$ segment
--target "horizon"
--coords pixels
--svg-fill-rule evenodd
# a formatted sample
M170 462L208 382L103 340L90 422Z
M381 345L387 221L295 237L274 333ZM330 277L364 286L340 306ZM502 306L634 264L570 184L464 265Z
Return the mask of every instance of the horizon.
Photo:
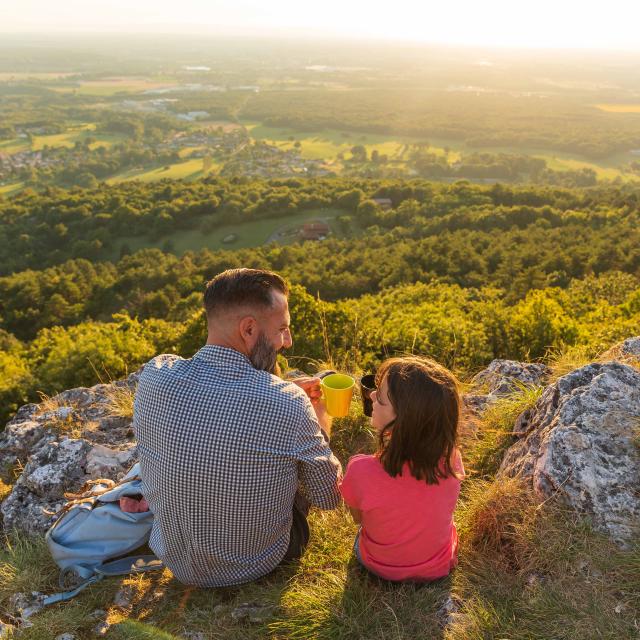
M184 0L179 7L164 0L140 0L132 7L123 0L113 0L106 6L95 1L67 0L63 2L46 2L42 0L26 0L18 7L0 7L0 32L5 36L48 36L52 37L104 35L129 37L154 36L198 36L299 39L369 41L393 44L544 51L640 52L640 45L635 26L640 18L640 7L631 7L623 0L611 0L605 14L595 7L585 6L576 0L568 0L561 4L552 0L540 0L535 7L516 7L503 0L488 0L481 6L466 0L449 7L416 6L409 0L396 0L393 13L385 12L383 7L370 7L360 0L345 5L337 0L326 0L322 12L314 12L290 0L282 0L265 5L257 0L220 0L211 4L200 0Z

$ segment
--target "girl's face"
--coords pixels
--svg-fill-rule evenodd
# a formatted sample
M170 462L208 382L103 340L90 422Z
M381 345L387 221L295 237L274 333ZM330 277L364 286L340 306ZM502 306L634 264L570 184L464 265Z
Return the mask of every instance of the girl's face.
M379 434L384 427L396 418L396 414L392 404L388 396L388 389L386 375L379 388L371 394L371 399L373 403L372 418L372 425Z

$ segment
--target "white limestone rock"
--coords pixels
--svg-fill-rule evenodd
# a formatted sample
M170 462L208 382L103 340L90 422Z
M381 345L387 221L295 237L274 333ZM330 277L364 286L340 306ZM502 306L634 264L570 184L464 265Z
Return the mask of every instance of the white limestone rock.
M640 371L620 363L611 362L602 364L594 363L578 369L560 378L546 389L536 404L518 418L514 431L519 439L506 453L498 473L510 477L518 476L530 480L537 495L542 499L555 496L566 504L589 517L595 528L607 534L624 547L639 533L640 517L640 451L635 440L640 419Z

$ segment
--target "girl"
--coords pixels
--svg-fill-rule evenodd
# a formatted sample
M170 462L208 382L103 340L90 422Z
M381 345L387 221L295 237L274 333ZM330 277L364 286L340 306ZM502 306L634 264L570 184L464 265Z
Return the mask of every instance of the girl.
M460 406L458 384L452 373L432 360L416 357L391 358L383 363L376 377L377 390L371 396L373 403L372 424L378 433L379 445L376 455L356 455L350 459L340 489L355 521L361 525L354 547L357 559L374 574L391 581L430 581L447 575L457 562L457 534L452 518L464 473L460 455L456 447Z

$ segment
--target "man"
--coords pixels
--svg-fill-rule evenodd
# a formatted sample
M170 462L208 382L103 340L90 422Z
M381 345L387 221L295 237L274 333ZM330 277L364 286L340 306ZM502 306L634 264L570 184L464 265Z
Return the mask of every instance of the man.
M308 541L309 532L305 516L310 504L329 510L339 505L337 483L341 470L322 431L330 432L330 420L325 418L317 379L307 378L291 383L276 377L278 351L292 346L286 284L276 273L251 269L233 269L220 274L208 283L204 294L208 331L207 344L189 360L173 355L158 356L146 365L139 381L134 410L134 423L145 495L155 516L149 545L181 582L201 586L226 586L253 580L272 571L280 562L300 557Z

